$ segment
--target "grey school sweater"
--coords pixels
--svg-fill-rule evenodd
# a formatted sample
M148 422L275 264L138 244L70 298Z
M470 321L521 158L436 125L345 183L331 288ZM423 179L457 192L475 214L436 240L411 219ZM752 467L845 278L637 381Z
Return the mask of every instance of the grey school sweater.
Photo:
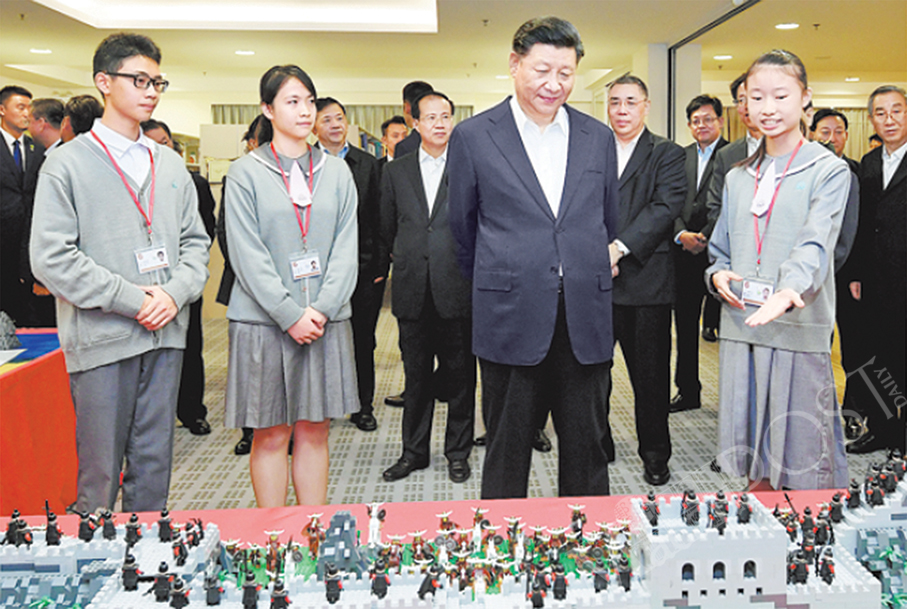
M207 280L208 247L210 242L198 212L196 188L180 157L171 150L153 146L156 189L152 224L155 243L165 245L170 267L142 274L138 269L135 250L148 247L147 227L109 158L85 133L48 156L42 166L36 190L30 247L33 273L57 298L57 323L68 372L78 372L113 363L159 348L185 348L189 309L183 306L198 299ZM181 310L175 319L158 331L148 331L135 320L146 294L137 285L160 284ZM147 212L151 183L150 174L140 186L127 177Z
M850 189L850 172L846 163L819 144L811 142L803 144L781 185L768 229L764 229L764 215L760 220L760 235L764 235L760 276L774 282L776 291L789 287L800 294L806 305L803 309L795 308L769 324L755 328L748 327L743 321L758 309L748 304L743 312L724 303L721 320L721 338L792 351L830 353L832 334L835 320L834 253ZM720 270L729 269L746 278L756 277L756 239L751 209L755 183L755 166L735 167L727 174L721 212L710 241L709 252L712 263L705 273L705 280L710 290L716 295L710 276ZM780 178L790 155L775 159L776 179ZM772 158L766 157L762 165L761 178ZM732 281L731 287L740 296L740 284Z

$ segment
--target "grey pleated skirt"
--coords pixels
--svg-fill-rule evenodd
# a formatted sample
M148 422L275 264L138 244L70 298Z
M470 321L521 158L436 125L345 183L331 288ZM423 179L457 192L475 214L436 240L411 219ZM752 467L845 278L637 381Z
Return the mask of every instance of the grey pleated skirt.
M722 339L720 346L719 371L719 465L730 473L757 481L766 477L774 488L809 489L842 488L847 486L848 475L841 419L829 353L796 352Z
M300 345L276 326L230 321L229 326L229 359L225 406L225 426L235 428L243 427L262 428L293 424L298 421L320 422L354 413L360 409L350 320L328 323L323 336L309 345Z

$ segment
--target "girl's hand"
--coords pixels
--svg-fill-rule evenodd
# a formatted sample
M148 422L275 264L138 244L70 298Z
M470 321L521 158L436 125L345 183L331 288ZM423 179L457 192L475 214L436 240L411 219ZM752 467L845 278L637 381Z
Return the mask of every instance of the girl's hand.
M736 308L743 310L745 309L744 303L734 294L730 288L730 281L742 281L744 278L730 270L722 270L715 273L711 276L712 282L719 294L727 303Z
M287 331L290 336L299 344L310 344L319 338L324 334L324 326L327 322L326 316L311 307L307 307L304 312L303 316L292 326Z
M748 326L753 327L764 325L778 318L793 306L803 308L805 304L799 294L792 289L786 288L774 293L759 309L744 321Z

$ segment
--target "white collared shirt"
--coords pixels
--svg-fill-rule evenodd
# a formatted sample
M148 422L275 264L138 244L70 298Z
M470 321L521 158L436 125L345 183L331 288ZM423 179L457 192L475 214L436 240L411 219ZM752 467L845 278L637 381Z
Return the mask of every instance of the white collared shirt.
M714 152L720 137L716 139L703 150L697 143L698 166L697 164L697 191L700 186L703 174Z
M615 137L618 165L618 178L620 178L634 152L638 142L645 129L644 127L633 139L632 141L625 146Z
M746 135L747 153L747 157L753 155L761 142L763 138L755 138L747 131Z
M447 151L446 147L440 156L436 158L428 154L420 145L419 150L419 165L425 194L428 206L429 217L433 211L433 207L445 168Z
M14 142L19 141L22 167L21 168L24 173L26 166L26 151L25 147L26 145L24 132L18 139L4 129L0 128L0 132L2 132L4 140L9 150L10 155L14 157Z
M92 130L103 142L122 171L131 178L141 187L149 173L151 165L149 153L157 144L142 133L135 142L105 126L98 117L93 124ZM89 135L93 143L104 151L101 145L94 138Z
M883 146L882 160L883 190L887 188L893 176L907 151L907 142L890 154L888 152L887 147Z
M559 108L552 123L543 129L529 119L520 106L515 96L510 98L510 105L520 138L553 215L557 217L562 197L566 173L569 136L569 117L565 108Z

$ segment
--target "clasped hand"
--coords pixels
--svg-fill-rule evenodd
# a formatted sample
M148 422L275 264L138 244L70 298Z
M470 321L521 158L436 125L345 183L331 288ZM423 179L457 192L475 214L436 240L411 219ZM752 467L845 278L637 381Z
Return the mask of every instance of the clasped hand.
M319 338L324 335L324 327L328 320L326 316L311 307L306 307L303 316L287 330L288 334L299 344L310 344Z
M140 310L134 319L149 331L159 330L175 318L179 310L173 298L160 286L138 286L146 295Z

